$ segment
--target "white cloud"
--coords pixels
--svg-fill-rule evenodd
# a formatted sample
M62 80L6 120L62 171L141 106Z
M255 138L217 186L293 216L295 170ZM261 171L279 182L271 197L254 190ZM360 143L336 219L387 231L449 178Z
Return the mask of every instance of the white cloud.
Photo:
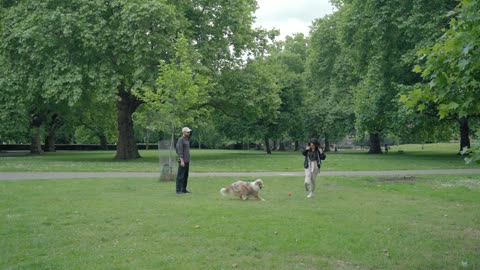
M255 14L256 18L257 18L254 27L262 27L267 29L276 28L281 31L280 39L283 39L286 35L290 35L301 32L307 35L313 20L319 18L324 17L325 15L333 13L334 9L328 0L257 0L259 7Z

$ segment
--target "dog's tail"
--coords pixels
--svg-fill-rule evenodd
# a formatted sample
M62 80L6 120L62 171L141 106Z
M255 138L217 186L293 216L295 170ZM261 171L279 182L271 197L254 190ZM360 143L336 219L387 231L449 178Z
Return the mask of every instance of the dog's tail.
M223 196L227 196L228 195L228 191L227 188L222 188L221 187L220 192Z

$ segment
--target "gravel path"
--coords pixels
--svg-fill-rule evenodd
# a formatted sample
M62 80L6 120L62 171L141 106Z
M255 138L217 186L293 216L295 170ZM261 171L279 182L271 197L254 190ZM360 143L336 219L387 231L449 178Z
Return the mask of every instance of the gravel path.
M159 172L0 172L0 180L37 180L60 179L102 178L152 178L159 177ZM418 175L445 175L468 174L480 174L480 169L447 169L443 170L409 170L387 171L331 171L321 172L319 176L395 176ZM205 173L190 173L190 177L255 177L278 176L298 176L300 177L304 175L303 170L298 172L227 172Z

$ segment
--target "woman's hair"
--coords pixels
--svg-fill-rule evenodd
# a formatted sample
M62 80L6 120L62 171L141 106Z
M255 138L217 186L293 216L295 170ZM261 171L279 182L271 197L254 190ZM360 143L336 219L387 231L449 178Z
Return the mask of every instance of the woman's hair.
M316 139L311 139L309 143L310 144L314 144L318 149L320 146L320 144L318 140Z

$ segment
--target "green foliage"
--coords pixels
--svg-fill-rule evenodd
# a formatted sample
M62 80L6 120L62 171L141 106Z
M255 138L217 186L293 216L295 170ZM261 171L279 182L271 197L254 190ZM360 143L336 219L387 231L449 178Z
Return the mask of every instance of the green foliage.
M66 114L65 125L74 130L76 134L89 134L88 136L96 137L93 139L96 143L100 143L100 137L105 137L107 143L115 143L118 137L116 117L117 111L115 104L108 100L104 100L104 96L99 96L92 93L91 94L82 96L81 100L71 109L70 114ZM80 137L75 136L75 140L79 143L84 140L83 135ZM76 128L80 127L81 132ZM92 140L86 140L91 142Z
M182 15L182 19L184 23L184 27L182 32L186 38L194 43L195 49L202 57L200 62L216 75L216 72L236 65L236 63L241 62L245 52L250 50L254 50L256 45L254 42L256 37L262 36L262 32L253 30L251 27L254 21L254 12L257 8L257 4L255 0L239 0L235 1L219 0L197 1L181 0L168 0L171 4L176 6L177 12Z
M395 116L401 113L402 109L398 101L399 89L398 85L413 85L421 80L411 70L414 54L423 44L430 44L438 35L436 31L442 27L445 22L444 15L451 9L453 1L411 1L406 2L373 0L363 1L352 0L343 2L338 13L341 23L340 39L345 52L352 60L354 74L358 77L359 81L354 88L354 99L357 131L373 134L385 134L395 130Z
M354 89L354 99L357 130L362 133L367 132L371 134L381 134L385 132L391 122L391 115L396 109L396 91L392 84L400 75L403 68L398 60L405 51L404 45L401 39L401 32L398 28L398 20L402 13L399 9L408 9L406 5L399 6L395 1L387 2L372 0L370 1L353 1L348 5L344 16L343 36L342 41L348 48L347 53L352 56L354 70L359 77L360 81Z
M337 142L341 140L348 134L354 134L354 86L358 84L358 77L354 71L354 64L339 36L343 25L341 21L342 11L332 16L316 20L312 29L309 50L309 56L307 60L307 80L311 89L310 93L311 97L307 99L309 108L313 108L310 113L316 112L321 115L319 126L314 127L317 134L325 133L329 138L330 142ZM313 119L317 119L312 115Z
M414 71L420 73L427 83L413 91L402 99L410 106L418 106L419 110L425 108L423 104L431 102L436 106L440 118L444 118L450 115L457 115L461 118L468 116L478 116L480 109L480 101L478 92L480 88L480 83L476 77L480 71L480 49L476 45L480 39L480 20L478 13L480 2L473 0L466 0L461 2L455 12L451 12L452 17L449 23L449 27L434 46L418 51L422 65L415 66Z
M207 111L200 106L209 101L208 90L213 86L209 81L207 77L195 71L194 66L198 59L198 55L196 55L193 49L187 44L187 40L181 35L176 41L175 52L175 56L167 62L160 61L159 75L157 78L155 87L151 88L144 88L142 92L135 93L162 115L166 116L169 120L171 126L191 125L197 117L207 115Z
M2 24L0 55L3 79L0 83L1 96L7 96L12 107L17 108L13 115L35 116L43 125L51 112L63 115L73 107L81 104L82 99L107 100L115 104L116 100L112 98L120 85L128 92L133 88L145 84L152 84L156 75L156 62L170 48L170 44L179 25L173 8L162 1L111 1L107 2L84 0L74 0L66 2L50 0L40 2L27 0L16 2L6 10L1 19Z
M273 139L285 139L287 138L298 141L302 141L306 139L304 118L305 118L305 102L307 90L304 75L308 41L303 34L297 34L293 36L287 36L284 42L275 42L273 47L269 51L270 55L266 59L267 63L271 65L277 79L277 83L280 88L279 96L281 100L278 119L275 124L270 127L269 136Z
M251 30L256 1L252 0L231 1L217 0L208 1L118 0L113 1L75 0L65 2L53 0L41 1L26 0L2 2L0 25L1 29L0 35L0 88L1 104L0 117L4 131L0 131L0 138L12 137L28 129L28 118L33 115L44 121L52 111L59 114L69 110L56 110L60 103L71 107L80 105L82 99L116 102L115 94L131 106L124 115L130 116L143 101L132 95L144 89L155 89L159 83L161 91L171 91L164 100L173 100L174 89L180 89L189 95L181 100L191 101L189 112L177 112L179 117L204 109L191 106L207 101L205 93L207 89L196 91L194 85L206 84L199 74L216 77L223 68L241 61L244 51L255 49L255 37L263 38L268 32ZM183 41L190 47L188 52L196 66L187 67L179 65L181 72L175 71L173 59L178 52L173 47ZM187 115L189 123L203 111L192 115ZM176 41L180 33L184 34L184 40ZM121 122L119 128L129 124ZM17 128L14 123L24 124ZM194 83L188 82L192 78L196 79ZM175 81L183 84L174 86ZM128 103L126 99L135 101Z
M445 119L440 121L433 113L429 114L426 108L422 113L411 109L405 105L398 107L398 113L394 114L394 119L390 133L398 137L402 143L413 143L436 142L448 141L453 138L458 136L458 132L455 121Z
M100 142L98 137L90 130L82 126L82 127L77 128L74 135L75 137L75 142L79 144L99 144Z
M281 89L279 84L277 75L279 66L270 64L262 58L258 58L248 63L245 67L228 70L224 71L221 79L218 85L214 90L212 96L216 97L212 101L213 105L224 115L217 115L216 117L219 129L224 132L231 138L240 140L245 139L262 140L269 132L271 127L277 123L281 101L280 95Z

